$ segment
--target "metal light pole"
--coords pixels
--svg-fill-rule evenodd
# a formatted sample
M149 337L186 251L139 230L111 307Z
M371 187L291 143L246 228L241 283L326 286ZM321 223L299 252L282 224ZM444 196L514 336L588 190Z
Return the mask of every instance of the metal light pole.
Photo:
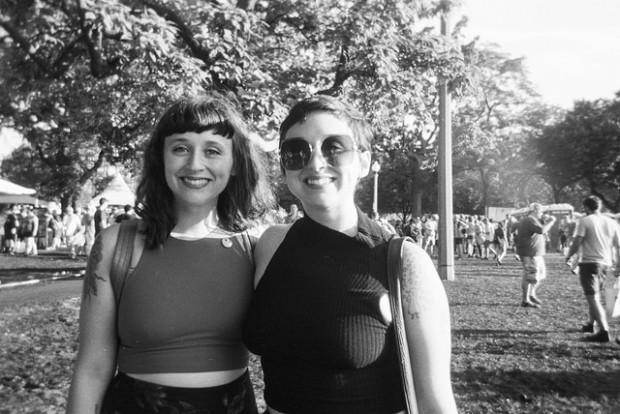
M454 269L454 246L452 180L452 147L450 97L446 79L439 79L440 115L439 156L439 237L439 249L438 272L441 279L451 281L455 280ZM448 37L448 13L445 7L441 15L441 34Z
M371 169L374 174L373 198L373 202L372 209L375 214L378 215L378 175L380 170L380 166L379 162L376 160L371 164Z

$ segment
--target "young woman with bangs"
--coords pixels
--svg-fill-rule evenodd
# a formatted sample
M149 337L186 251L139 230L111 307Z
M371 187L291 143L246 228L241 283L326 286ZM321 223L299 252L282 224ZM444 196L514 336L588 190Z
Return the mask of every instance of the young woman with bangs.
M141 220L124 222L105 229L98 235L88 261L80 314L80 345L68 402L67 413L116 413L120 414L163 413L256 413L257 409L247 369L248 352L242 341L242 324L250 301L254 268L251 251L251 241L246 230L247 220L260 215L272 205L261 159L238 112L230 102L218 95L180 99L168 108L159 121L145 149L143 174L137 191L136 211ZM120 226L137 226L129 273L121 283L112 283L119 276L111 272Z

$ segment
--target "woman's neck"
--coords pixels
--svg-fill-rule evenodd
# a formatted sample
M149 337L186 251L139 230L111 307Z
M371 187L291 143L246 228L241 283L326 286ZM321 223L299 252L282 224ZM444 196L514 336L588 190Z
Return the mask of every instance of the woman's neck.
M324 226L351 236L356 236L358 229L358 218L357 207L353 204L343 206L338 206L335 208L328 208L320 209L304 206L304 212L313 220Z
M190 237L205 237L210 234L215 230L219 228L219 221L216 208L211 208L209 209L184 209L177 212L177 217L176 224L172 230L173 233L178 233Z

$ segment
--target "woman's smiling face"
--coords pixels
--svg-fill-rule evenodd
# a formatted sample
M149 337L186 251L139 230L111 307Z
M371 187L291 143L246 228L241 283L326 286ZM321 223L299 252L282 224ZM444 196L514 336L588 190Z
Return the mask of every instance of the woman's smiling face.
M232 140L209 130L201 132L187 132L173 134L165 138L163 156L166 182L173 194L176 208L216 207L218 198L227 185L233 170L233 153Z
M309 114L304 120L293 125L286 133L283 143L291 139L304 139L312 148L312 153L306 165L298 170L285 170L286 182L291 192L302 201L305 210L313 208L324 209L354 202L354 195L358 181L368 173L370 162L370 152L359 150L355 141L354 134L347 122L328 112L315 112ZM344 142L346 148L353 148L353 153L343 154L344 162L340 165L328 162L322 153L321 148L325 139Z

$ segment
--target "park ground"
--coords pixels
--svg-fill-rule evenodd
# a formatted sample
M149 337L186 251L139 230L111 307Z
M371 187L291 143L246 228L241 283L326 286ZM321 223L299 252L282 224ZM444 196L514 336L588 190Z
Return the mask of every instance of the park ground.
M520 264L510 256L500 268L490 261L471 259L457 260L455 266L456 281L444 282L451 308L453 356L452 361L453 385L460 413L620 413L620 346L613 343L593 344L584 342L580 327L586 318L585 300L577 279L563 263L561 255L553 253L546 256L549 276L542 285L539 296L545 301L541 309L520 308ZM79 296L75 294L59 300L39 300L2 307L0 330L0 414L39 413L63 413L77 343ZM14 266L33 269L68 268L83 266L83 262L67 262L62 256L8 262L3 255L0 259L0 272ZM256 389L259 406L263 406L260 368L257 359L252 357L251 372ZM611 323L614 334L620 334L620 320Z

